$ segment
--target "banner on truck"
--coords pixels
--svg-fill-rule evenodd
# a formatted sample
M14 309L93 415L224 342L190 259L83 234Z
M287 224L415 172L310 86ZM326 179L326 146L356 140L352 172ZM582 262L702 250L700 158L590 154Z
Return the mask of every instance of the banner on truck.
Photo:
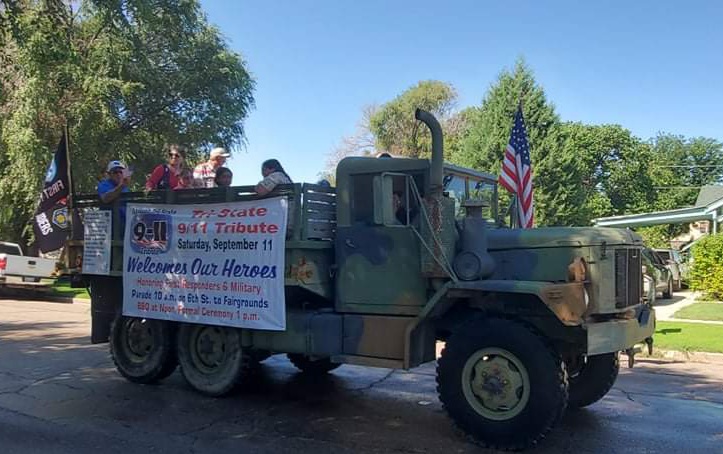
M82 274L109 275L110 271L111 257L111 251L112 213L108 210L97 210L88 208L84 210L84 221L83 223L84 233Z
M267 330L285 330L284 261L287 215L287 198L279 197L252 201L197 205L169 205L129 204L124 241L124 263L123 314L129 316Z

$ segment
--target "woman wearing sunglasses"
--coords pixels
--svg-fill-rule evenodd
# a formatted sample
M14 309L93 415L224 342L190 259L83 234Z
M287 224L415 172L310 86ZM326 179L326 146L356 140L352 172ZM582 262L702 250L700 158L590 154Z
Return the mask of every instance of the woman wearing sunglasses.
M183 163L185 158L185 148L176 144L169 146L168 157L168 163L159 165L155 168L147 180L145 187L147 191L154 190L159 190L172 189L178 186Z

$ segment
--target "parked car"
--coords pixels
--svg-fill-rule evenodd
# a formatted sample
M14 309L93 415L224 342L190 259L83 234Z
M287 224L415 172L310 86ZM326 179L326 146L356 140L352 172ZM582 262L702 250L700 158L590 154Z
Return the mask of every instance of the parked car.
M679 291L682 287L684 281L687 282L688 276L688 269L687 265L682 258L679 251L672 249L653 249L671 271L673 280L673 287L675 291Z
M662 293L662 298L667 299L671 298L673 293L673 277L671 272L664 260L653 250L646 248L643 251L643 274L653 279L655 286L655 293L660 292Z
M0 242L0 285L9 284L19 284L31 282L38 282L43 278L50 278L55 268L55 261L51 259L24 256L22 250L18 244L6 242Z
M655 285L655 280L650 276L646 274L643 274L643 299L651 305L655 303L657 291Z

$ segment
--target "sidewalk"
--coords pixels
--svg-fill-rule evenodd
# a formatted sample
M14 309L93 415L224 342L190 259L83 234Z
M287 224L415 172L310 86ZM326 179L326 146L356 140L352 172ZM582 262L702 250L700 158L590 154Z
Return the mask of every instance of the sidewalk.
M653 305L656 315L656 320L661 321L670 321L690 323L700 323L718 325L723 325L723 322L719 321L694 320L690 319L673 318L673 315L679 310L685 307L698 302L697 299L700 294L699 292L689 291L682 291L674 294L672 299L667 300L658 298Z
M699 292L687 291L676 292L671 299L662 299L658 297L653 305L656 315L657 320L669 321L672 320L680 321L680 319L673 319L673 314L679 310L696 302L696 298L699 296Z

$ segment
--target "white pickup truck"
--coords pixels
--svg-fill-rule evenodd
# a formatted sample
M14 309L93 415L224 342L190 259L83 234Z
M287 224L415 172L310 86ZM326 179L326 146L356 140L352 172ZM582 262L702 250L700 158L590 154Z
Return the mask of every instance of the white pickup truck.
M0 242L0 286L18 284L39 282L41 278L49 278L54 271L56 261L51 259L24 256L20 247L18 244L6 242Z

